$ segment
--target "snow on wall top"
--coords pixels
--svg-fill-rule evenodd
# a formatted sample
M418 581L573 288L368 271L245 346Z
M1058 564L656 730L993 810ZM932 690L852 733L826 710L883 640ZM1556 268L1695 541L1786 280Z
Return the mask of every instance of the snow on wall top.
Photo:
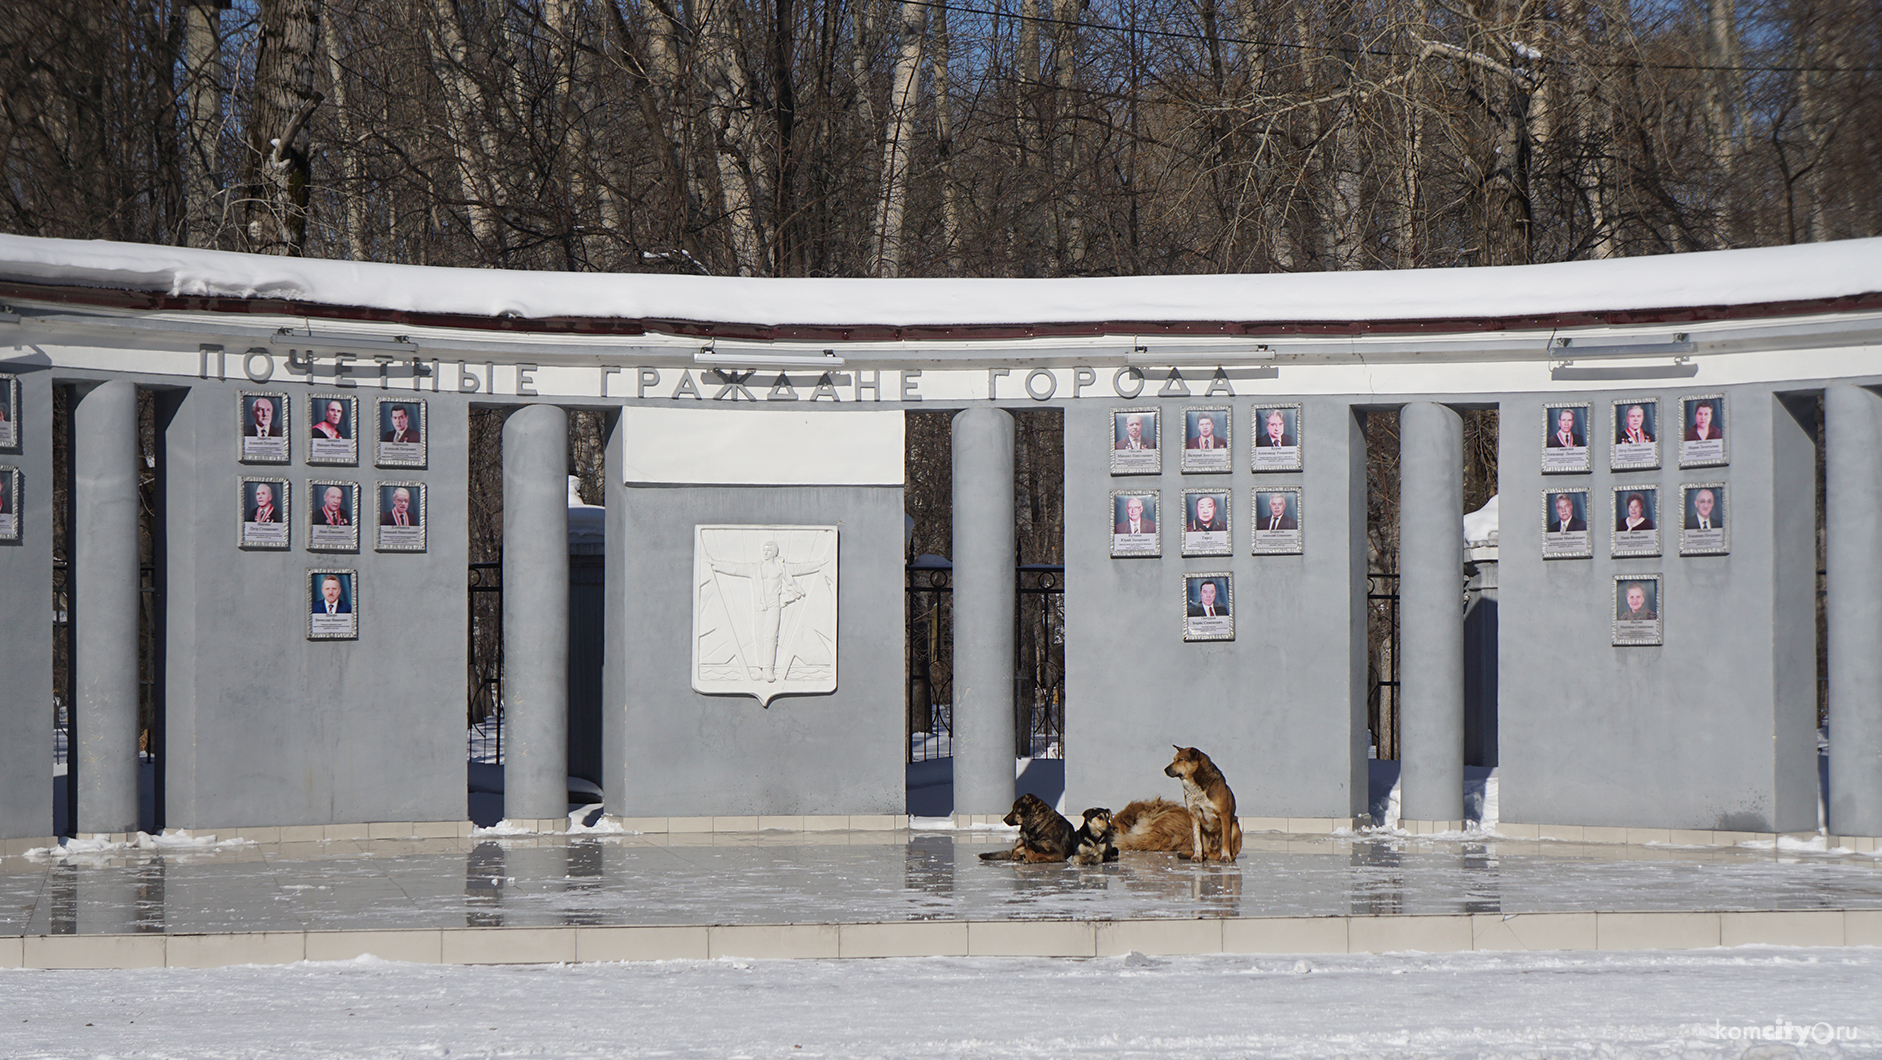
M1364 272L1058 279L771 279L459 269L255 255L150 245L0 235L0 280L119 289L183 296L278 299L328 305L478 317L660 319L765 325L886 326L1111 322L1447 320L1805 301L1882 292L1882 237L1804 245L1523 266Z

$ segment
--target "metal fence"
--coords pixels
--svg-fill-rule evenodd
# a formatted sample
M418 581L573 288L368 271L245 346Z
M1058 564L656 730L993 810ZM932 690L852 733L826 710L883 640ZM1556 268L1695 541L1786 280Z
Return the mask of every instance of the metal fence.
M472 732L471 758L497 763L502 761L503 650L502 623L502 565L499 561L470 563L468 571L468 638L467 723Z
M1065 717L1063 566L1026 564L1016 569L1015 660L1016 757L1062 758ZM908 762L919 762L952 756L952 599L951 568L912 565L906 571Z

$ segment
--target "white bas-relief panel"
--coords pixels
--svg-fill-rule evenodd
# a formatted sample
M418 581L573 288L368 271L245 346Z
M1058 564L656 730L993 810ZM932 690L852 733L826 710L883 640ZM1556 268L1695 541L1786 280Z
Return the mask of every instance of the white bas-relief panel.
M837 614L838 530L837 526L771 525L699 525L695 527L692 689L707 694L749 694L766 707L775 696L790 694L828 694L837 688Z

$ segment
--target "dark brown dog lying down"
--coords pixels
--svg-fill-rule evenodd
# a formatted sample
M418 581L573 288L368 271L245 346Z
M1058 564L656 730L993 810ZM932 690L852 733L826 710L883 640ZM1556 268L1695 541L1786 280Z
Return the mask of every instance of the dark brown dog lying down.
M1034 795L1026 794L1015 801L1004 823L1020 827L1020 839L1012 849L982 853L979 857L984 860L1012 860L1030 862L1064 862L1073 852L1076 842L1075 831L1072 825L1052 808Z

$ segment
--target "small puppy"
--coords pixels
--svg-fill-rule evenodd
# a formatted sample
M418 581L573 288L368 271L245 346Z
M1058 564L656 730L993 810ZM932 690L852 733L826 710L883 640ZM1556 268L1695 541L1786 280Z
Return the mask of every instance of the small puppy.
M1072 860L1080 865L1089 865L1115 861L1119 856L1115 841L1116 832L1111 812L1108 808L1094 807L1084 811L1082 823L1075 836Z
M996 851L979 854L982 860L1012 860L1032 863L1063 862L1072 854L1075 842L1075 831L1070 823L1052 808L1034 795L1026 794L1016 800L1003 822L1020 828L1020 841L1010 850Z
M1242 844L1242 834L1235 812L1235 799L1222 774L1206 754L1193 747L1175 747L1176 755L1165 771L1165 775L1182 780L1185 804L1192 821L1192 858L1208 861L1212 853L1220 861L1233 861L1238 857Z
M1190 850L1192 842L1192 824L1190 816L1184 806L1161 798L1153 798L1129 803L1113 817L1116 845L1120 850L1177 852Z

